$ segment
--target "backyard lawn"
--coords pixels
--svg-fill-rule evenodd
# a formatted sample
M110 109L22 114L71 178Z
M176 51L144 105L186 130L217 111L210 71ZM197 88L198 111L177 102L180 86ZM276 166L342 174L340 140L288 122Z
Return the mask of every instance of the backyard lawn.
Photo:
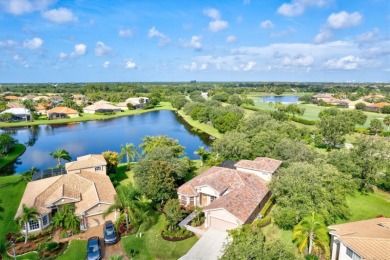
M184 118L187 123L191 125L191 126L200 130L210 135L214 136L218 138L222 137L222 135L218 130L211 126L204 123L200 123L199 121L195 120L194 120L189 116L184 113L184 111L180 110L178 112L180 116Z
M0 169L7 165L8 164L14 161L25 152L26 148L27 147L22 144L18 144L20 143L16 144L12 150L13 151L9 154L0 159Z
M87 241L85 240L72 240L69 245L65 252L59 257L56 259L61 260L68 260L81 259L85 259L86 257Z
M125 251L128 255L131 249L139 253L134 257L137 259L177 259L187 253L191 247L195 244L198 239L194 237L182 241L176 242L172 242L164 240L161 236L161 232L165 225L165 215L156 213L157 221L149 230L143 233L142 237L137 237L133 235L127 237L123 237L121 242Z

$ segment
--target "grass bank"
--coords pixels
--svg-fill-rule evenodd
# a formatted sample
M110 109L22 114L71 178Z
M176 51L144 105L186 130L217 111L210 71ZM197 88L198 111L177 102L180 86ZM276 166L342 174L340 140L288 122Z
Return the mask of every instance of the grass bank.
M0 172L1 170L1 169L10 163L14 162L15 160L25 152L26 148L26 146L18 143L13 148L11 153L4 157L0 159Z
M219 138L223 136L223 134L219 133L219 131L213 127L204 123L200 123L199 121L195 120L194 120L189 116L184 113L184 111L180 110L179 109L178 113L184 120L194 128L198 129L208 134L216 137Z
M0 177L0 200L1 198L0 206L2 209L0 212L0 250L5 242L5 235L11 232L15 232L19 231L19 228L14 221L14 218L25 189L26 183L21 181L21 177L17 175L10 176L6 176Z
M124 110L126 111L116 113L112 115L99 115L83 113L80 114L80 117L52 120L36 120L32 122L28 121L17 122L9 123L4 122L0 122L0 127L13 127L28 126L35 125L58 124L63 124L80 122L84 121L99 120L103 120L115 118L125 116L141 114L161 110L174 110L169 102L160 102L155 108L146 110L141 109L133 110Z
M64 253L59 257L56 259L61 260L67 260L82 259L86 259L87 240L72 240L68 246L68 247Z

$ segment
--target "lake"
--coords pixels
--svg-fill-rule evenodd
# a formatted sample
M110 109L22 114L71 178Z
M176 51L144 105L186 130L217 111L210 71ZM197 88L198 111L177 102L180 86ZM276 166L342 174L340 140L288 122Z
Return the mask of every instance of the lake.
M56 161L49 154L59 148L67 150L70 154L73 160L82 155L97 153L101 153L108 150L120 152L120 145L127 143L132 143L138 147L142 142L141 138L148 136L165 135L178 140L180 144L186 147L185 152L189 158L194 159L200 158L193 153L201 146L208 148L212 141L207 134L199 134L193 131L191 126L186 123L182 118L172 111L156 111L137 115L122 117L107 120L89 121L71 124L51 125L45 125L15 128L5 128L0 131L8 133L20 142L27 146L26 152L13 164L8 167L2 169L0 175L7 175L15 173L20 173L35 167L42 170L56 166Z
M298 103L299 96L262 96L259 101L262 102L267 102L265 103L274 102L272 103L280 102L284 104L297 103Z

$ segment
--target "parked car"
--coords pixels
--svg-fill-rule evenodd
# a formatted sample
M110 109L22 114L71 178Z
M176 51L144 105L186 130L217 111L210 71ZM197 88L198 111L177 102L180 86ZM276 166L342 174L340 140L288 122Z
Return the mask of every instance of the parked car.
M104 232L104 240L105 244L115 244L117 241L117 233L115 229L114 224L111 222L113 221L106 221L104 225L103 234Z
M95 236L88 239L87 252L87 260L98 260L102 259L101 250L100 240L99 237Z

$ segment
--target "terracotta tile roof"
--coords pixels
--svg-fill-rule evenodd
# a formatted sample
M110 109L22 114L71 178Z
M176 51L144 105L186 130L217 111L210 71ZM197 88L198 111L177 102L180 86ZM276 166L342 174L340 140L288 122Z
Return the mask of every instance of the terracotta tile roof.
M377 103L371 106L375 107L382 108L385 106L390 106L390 103L385 102L379 102L381 103Z
M7 103L7 107L10 108L25 108L25 106L21 104L17 103Z
M9 95L11 96L6 96L3 98L10 100L18 100L21 98L17 96L15 96Z
M236 167L240 167L242 168L254 170L264 172L274 173L279 167L281 165L282 161L268 158L260 157L259 157L252 161L250 160L241 160L235 164Z
M39 105L35 106L35 109L38 110L45 110L46 108L41 104L37 104Z
M77 158L77 161L70 162L65 164L65 168L67 171L72 170L76 170L94 167L107 165L107 163L102 154L92 154L83 156Z
M331 229L330 234L334 235L346 245L358 254L365 259L389 259L390 253L390 218L376 218L374 219L366 220L330 226L327 228Z
M79 114L79 112L73 109L67 107L57 106L59 107L55 107L52 109L47 111L48 114L54 113L71 114Z

